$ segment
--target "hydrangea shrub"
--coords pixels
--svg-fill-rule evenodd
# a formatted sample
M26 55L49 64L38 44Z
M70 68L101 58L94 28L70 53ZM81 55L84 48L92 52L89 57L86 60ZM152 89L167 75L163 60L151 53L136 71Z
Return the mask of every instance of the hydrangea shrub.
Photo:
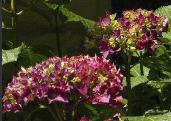
M53 102L57 102L68 103L73 100L72 95L77 96L77 101L82 100L88 102L92 104L103 104L111 106L115 108L119 107L121 103L122 97L121 93L123 89L122 80L123 76L118 68L114 65L104 58L95 56L96 57L82 56L76 56L72 57L65 57L61 58L57 57L50 58L46 60L41 63L27 69L23 68L17 73L17 76L14 76L12 80L5 89L4 95L2 100L3 104L3 112L17 112L21 110L25 106L32 102L37 101L42 101L46 100L49 104Z
M151 54L153 54L155 50L155 45L161 44L162 42L160 39L162 32L167 31L168 25L168 20L166 17L162 17L157 15L152 11L148 11L144 9L138 9L134 11L132 10L131 10L123 12L123 16L121 18L115 19L115 14L105 16L100 18L100 19L97 23L95 29L92 31L94 35L100 39L100 50L106 58L108 54L112 54L122 50L125 51L136 51L147 52Z

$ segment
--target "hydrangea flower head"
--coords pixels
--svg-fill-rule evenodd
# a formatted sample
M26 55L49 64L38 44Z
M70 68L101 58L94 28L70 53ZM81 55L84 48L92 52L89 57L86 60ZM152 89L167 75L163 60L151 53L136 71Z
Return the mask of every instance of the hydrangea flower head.
M102 21L104 19L100 19L100 22L97 22L97 23L97 25L93 31L94 36L98 36L98 39L100 39L100 49L104 56L106 58L108 54L112 54L125 49L129 51L132 47L136 49L136 51L140 51L147 52L153 54L155 50L155 45L160 44L161 44L161 39L160 41L161 33L168 30L168 19L164 17L160 16L158 16L152 11L148 11L144 9L138 9L136 10L123 11L123 17L116 19L111 19L112 15L107 15L110 19L106 19L108 20L107 24L104 25ZM102 23L100 24L98 24L98 23Z
M72 98L73 94L78 95L78 100L82 100L89 103L94 104L103 104L111 106L115 108L119 107L121 103L122 97L121 92L123 89L122 80L123 76L118 68L114 65L104 58L95 56L96 57L82 56L74 56L72 57L65 57L61 58L57 57L50 58L32 67L25 69L21 68L16 77L15 75L12 80L8 85L5 90L5 92L2 100L4 112L11 112L9 111L17 112L21 110L25 106L32 102L39 101L47 100L49 103L56 102L68 103L73 102Z

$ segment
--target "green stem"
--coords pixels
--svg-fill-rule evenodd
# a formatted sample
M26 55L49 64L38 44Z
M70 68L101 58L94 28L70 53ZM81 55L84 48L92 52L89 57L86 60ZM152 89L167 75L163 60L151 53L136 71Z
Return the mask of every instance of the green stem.
M55 120L55 121L59 121L57 116L55 114L49 104L48 109L49 111Z
M130 75L131 65L130 66L131 60L131 54L129 50L125 50L127 51L123 52L123 55L126 55L124 56L125 66L125 70L126 80L127 86L128 96L131 89L131 79Z
M142 65L143 55L141 51L140 54L140 73L142 77L144 75L143 64Z
M40 109L38 108L37 108L30 113L29 114L25 119L24 121L25 121L29 120L33 113L37 111L38 110Z
M144 74L143 68L143 64L141 62L140 65L140 72L142 77Z
M15 17L16 13L15 8L15 0L11 0L11 7L12 17L11 24L13 29L14 29L16 24Z
M77 107L75 106L73 107L72 116L72 121L76 121L77 115Z
M7 13L10 14L11 14L11 11L7 10L6 8L2 7L2 10Z
M57 48L57 52L59 57L62 57L62 52L60 39L59 32L58 23L59 13L59 9L60 5L55 11L55 21L56 29L55 27L56 31L56 36Z
M131 102L130 104L131 97L130 99L131 91L131 76L130 72L131 68L130 66L131 60L131 56L129 52L129 51L126 52L125 63L126 61L125 66L125 70L126 80L127 88L126 86L127 92L128 106L128 114L130 114L131 110L130 112L130 108L131 106L130 107Z
M72 121L74 121L75 113L73 109L72 114Z
M59 119L59 121L63 121L63 118L61 116L61 112L58 110L60 110L59 106L55 103L54 104L57 115ZM61 111L63 111L62 109Z
M19 121L23 121L24 119L23 120L23 116L22 112L20 112L17 114L18 120Z
M131 60L131 56L129 52L129 50L125 51L127 52L121 51L122 59L124 60L125 66L125 73L127 88L126 86L128 94L128 96L131 89L131 80L130 73L131 65L130 64Z
M63 112L62 110L63 114L64 121L66 121L66 109L65 104L62 104L62 105Z
M72 116L72 121L74 121L78 120L77 117L78 119L78 114L79 112L78 111L80 103L80 100L78 100L76 95L75 94L74 101L75 99L75 104L73 105Z
M15 0L11 0L11 11L15 11Z
M15 0L11 0L11 14L12 12L11 17L11 25L13 36L13 41L16 41L17 40L16 33L16 16L17 18L16 13L16 1Z
M131 69L130 66L130 58L128 54L127 59L127 61L125 66L126 74L126 79L127 87L128 95L129 95L131 88L131 83L130 70Z

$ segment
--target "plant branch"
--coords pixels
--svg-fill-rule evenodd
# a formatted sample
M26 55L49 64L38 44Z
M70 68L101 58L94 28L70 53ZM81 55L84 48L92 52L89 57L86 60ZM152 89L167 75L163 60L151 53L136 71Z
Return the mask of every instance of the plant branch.
M49 104L48 109L49 111L55 120L55 121L59 121L57 116L55 114Z
M11 26L14 40L13 38L13 41L16 41L17 40L16 33L16 19L17 15L16 8L16 1L15 0L11 0Z
M3 7L2 6L2 10L6 12L7 13L11 14L12 12Z
M37 111L38 110L40 109L38 108L37 108L31 112L25 119L24 121L30 120L29 119L33 113Z
M56 31L56 36L57 48L57 52L59 57L62 57L62 52L60 39L59 32L58 22L59 16L59 10L60 4L55 11L55 21L56 29L55 27Z
M60 110L59 106L55 103L54 104L57 115L59 119L59 121L63 121L63 119L60 114L61 114L59 110ZM63 111L62 109L61 111Z
M143 55L141 51L140 54L140 73L142 77L144 75L143 64L142 65Z
M131 88L131 82L130 69L131 69L130 66L131 58L129 54L127 56L127 61L125 67L126 74L125 72L126 76L126 80L128 92L129 95Z

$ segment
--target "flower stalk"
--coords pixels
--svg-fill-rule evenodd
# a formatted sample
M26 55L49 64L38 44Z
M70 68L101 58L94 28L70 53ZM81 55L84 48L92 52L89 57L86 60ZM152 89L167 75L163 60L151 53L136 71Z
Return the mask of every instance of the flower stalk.
M141 51L140 54L140 73L142 77L144 75L143 62L142 64L143 59L143 55Z
M16 41L17 38L16 35L17 37L16 32L16 22L17 24L16 20L17 22L16 18L17 20L16 6L16 1L15 0L11 0L11 25L13 37L13 41Z
M62 114L63 113L63 109L60 108L60 105L59 107L57 103L54 103L55 110L58 118L59 120L60 121L64 121L64 118Z
M130 101L131 87L131 53L127 50L126 54L127 52L126 56L125 61L125 70L126 84L127 85L126 88L126 94L128 102L128 114L130 111Z
M55 19L55 26L56 34L54 35L56 35L57 49L57 53L59 57L62 57L62 51L60 38L59 31L58 22L59 16L59 12L60 4L55 11L55 15L54 13Z
M126 76L127 89L128 93L127 91L128 94L128 96L131 90L131 80L130 69L131 71L130 65L131 57L129 54L127 57L127 61L125 66Z
M57 116L54 112L52 108L51 108L49 104L48 109L55 121L60 121Z

